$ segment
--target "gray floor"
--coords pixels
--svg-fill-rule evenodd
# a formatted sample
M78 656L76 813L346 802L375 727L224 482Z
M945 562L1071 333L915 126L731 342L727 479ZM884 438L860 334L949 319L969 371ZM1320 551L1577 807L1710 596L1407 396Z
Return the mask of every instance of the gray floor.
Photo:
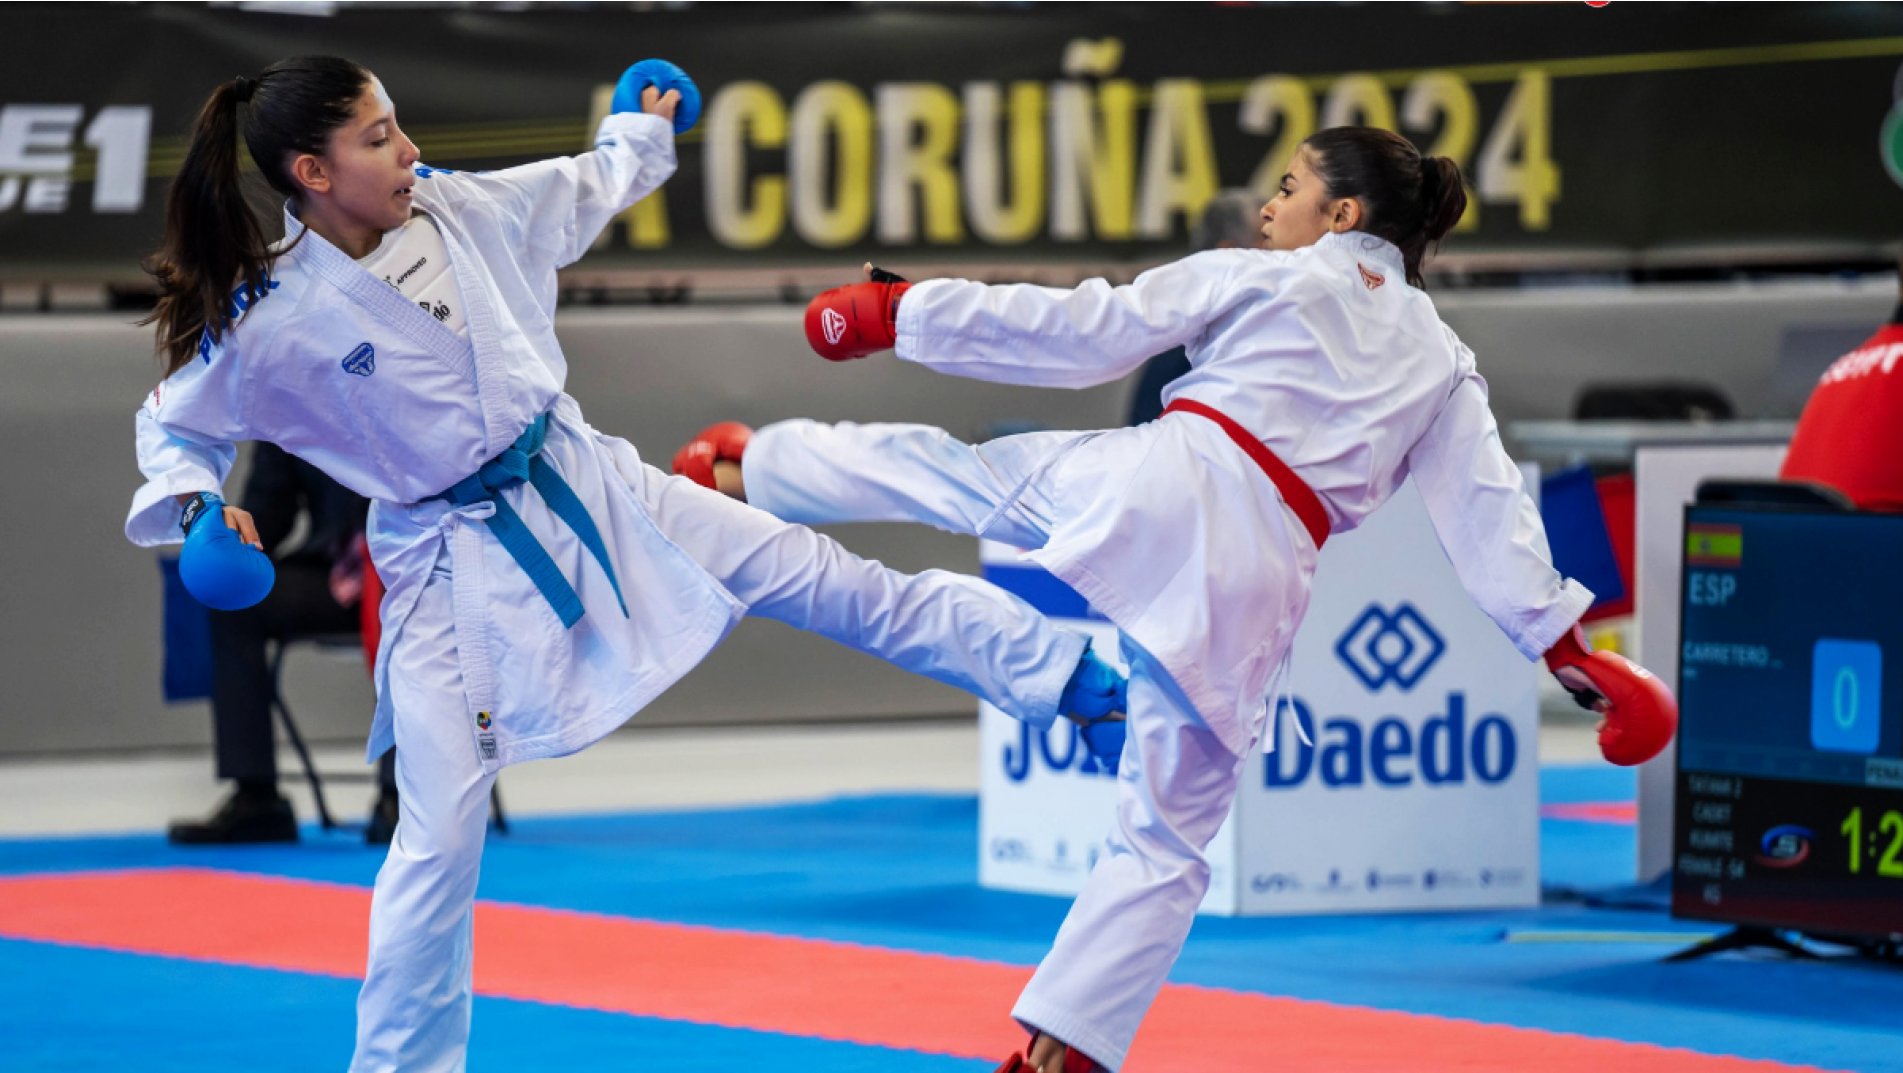
M572 757L513 766L501 777L505 804L512 816L704 807L819 799L846 794L915 791L976 793L978 786L978 739L975 720L689 730L629 728ZM170 751L155 755L0 761L0 837L159 830L169 818L206 813L224 792L213 780L209 755ZM1540 749L1543 763L1584 762L1598 757L1589 721L1567 714L1550 714L1542 720ZM340 820L360 820L375 793L367 784L328 784L329 805ZM316 817L294 756L287 752L280 759L286 791L304 820ZM361 749L336 745L317 749L320 770L361 769Z

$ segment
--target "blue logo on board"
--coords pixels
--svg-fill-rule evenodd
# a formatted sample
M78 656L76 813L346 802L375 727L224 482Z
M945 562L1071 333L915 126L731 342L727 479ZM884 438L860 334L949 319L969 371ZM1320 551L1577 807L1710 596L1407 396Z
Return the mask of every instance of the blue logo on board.
M1411 604L1403 603L1391 613L1371 604L1338 641L1334 651L1357 679L1372 692L1377 692L1391 681L1404 692L1412 690L1445 652L1445 642Z

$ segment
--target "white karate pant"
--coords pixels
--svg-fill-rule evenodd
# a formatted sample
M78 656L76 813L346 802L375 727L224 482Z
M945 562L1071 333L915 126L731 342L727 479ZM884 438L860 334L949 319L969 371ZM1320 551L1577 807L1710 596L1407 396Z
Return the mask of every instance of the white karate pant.
M1012 1012L1029 1031L1051 1034L1113 1071L1120 1069L1139 1024L1180 953L1211 876L1204 852L1229 812L1246 758L1226 748L1155 659L1126 638L1123 645L1130 667L1127 743L1119 765L1117 810L1106 853L1099 858L1043 961ZM791 420L757 430L742 461L749 501L780 516L812 523L910 520L1031 549L1044 546L1067 498L1078 494L1051 478L1056 455L1086 433L1041 432L1003 438L973 447L934 427L902 424L834 425Z
M401 817L372 899L368 969L358 1004L355 1073L434 1073L464 1069L471 1014L473 907L493 776L484 773L472 741L456 644L449 554L445 548L406 625L401 672L388 675L394 702ZM1058 629L1020 600L976 579L935 570L911 577L854 556L828 538L682 480L649 469L630 482L660 529L757 614L818 633L916 672L966 689L1045 726L1056 717L1056 704L1086 645L1082 635Z

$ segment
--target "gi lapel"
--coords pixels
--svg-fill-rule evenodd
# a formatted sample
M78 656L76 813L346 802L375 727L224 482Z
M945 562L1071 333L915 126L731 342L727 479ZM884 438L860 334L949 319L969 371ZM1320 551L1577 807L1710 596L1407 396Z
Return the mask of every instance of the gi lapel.
M320 235L305 228L287 206L285 212L286 240L298 242L300 259L325 280L373 314L381 323L407 337L411 342L439 358L456 371L475 381L476 373L472 344L401 294L397 289L375 276ZM470 305L466 280L459 267L458 280L465 308ZM452 263L458 259L452 249Z

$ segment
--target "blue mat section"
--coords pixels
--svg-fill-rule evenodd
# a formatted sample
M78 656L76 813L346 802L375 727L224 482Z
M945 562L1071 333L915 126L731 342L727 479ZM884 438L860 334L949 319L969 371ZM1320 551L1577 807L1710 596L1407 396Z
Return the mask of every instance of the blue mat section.
M1592 821L1549 819L1542 822L1541 847L1542 882L1551 899L1630 883L1636 878L1637 858L1636 827ZM1635 801L1637 781L1635 770L1597 764L1589 766L1545 767L1541 773L1541 799L1543 804L1576 804Z
M1801 963L1736 955L1676 966L1659 962L1675 945L1637 942L1518 942L1508 937L1567 931L1705 934L1715 929L1672 921L1661 911L1592 909L1580 895L1627 886L1633 877L1634 831L1629 825L1548 820L1541 825L1549 899L1537 910L1456 914L1200 920L1172 979L1183 982L1560 1031L1850 1070L1903 1073L1896 1011L1903 1008L1903 973L1857 962ZM479 893L489 899L1031 964L1041 957L1067 906L1066 899L983 891L976 886L977 804L966 796L886 796L777 807L515 821L513 834L491 838ZM82 1033L82 1047L119 1048L120 1068L150 1068L142 1038L203 1038L206 1009L267 1009L273 1034L280 1008L298 1011L281 1030L291 1054L335 1055L348 1047L354 986L349 982L12 943L1 948L0 981L0 1039L16 1038L6 1021L37 1026L48 997L99 988L114 1017L34 1031L44 1036ZM504 1069L560 1046L571 1060L545 1068L597 1068L609 1052L619 1068L713 1068L702 1056L673 1067L675 1042L699 1055L718 1053L774 1069L941 1068L979 1068L981 1064L509 1002L484 1001L478 1015L478 1069ZM179 851L152 835L0 843L0 874L189 865L370 885L381 857L349 835L310 832L303 846ZM1596 767L1547 769L1541 789L1549 803L1631 800L1632 772ZM39 986L63 971L93 984ZM257 1068L219 1058L194 1069ZM29 1068L115 1067L105 1061ZM807 1045L868 1054L797 1051Z
M9 1071L136 1070L140 1073L199 1073L224 1070L334 1073L350 1064L356 982L280 972L0 940L0 1067ZM913 1073L976 1073L994 1068L989 1062L524 1002L478 998L474 1014L469 1073L521 1073L528 1070L617 1073L633 1070L815 1070L878 1073L898 1068ZM209 1011L241 1011L242 1023L222 1022Z
M1637 795L1637 769L1617 767L1602 763L1543 766L1540 773L1540 797L1542 804L1563 804L1609 802L1635 802Z

